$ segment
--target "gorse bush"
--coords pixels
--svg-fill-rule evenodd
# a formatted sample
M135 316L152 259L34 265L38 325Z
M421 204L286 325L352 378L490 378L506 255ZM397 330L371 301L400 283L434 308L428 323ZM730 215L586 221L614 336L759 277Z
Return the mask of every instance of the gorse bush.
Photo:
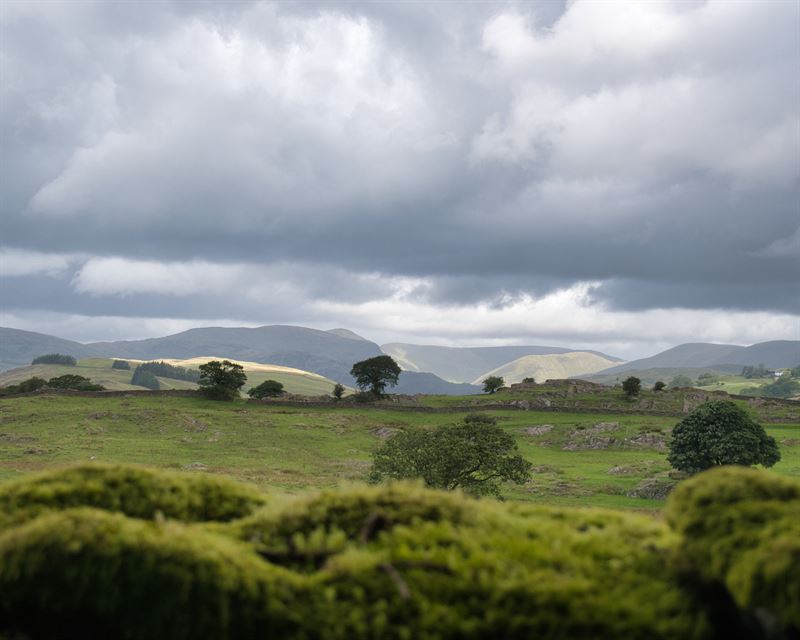
M103 466L95 478L86 467L1 485L6 526L0 526L0 634L18 632L26 637L215 638L428 639L707 639L789 637L799 629L796 610L800 485L764 472L725 468L696 476L679 487L670 499L667 524L647 516L602 510L538 507L470 499L459 493L433 491L416 484L381 485L270 500L256 512L250 502L238 518L224 522L164 505L171 486L184 496L182 478L191 483L202 476ZM91 498L79 479L84 476L88 485L104 487L107 495L131 493L129 486L153 485L153 502ZM48 492L45 487L59 479L65 480L58 491ZM255 490L240 486L240 493L252 496ZM47 508L32 513L32 501ZM225 496L239 484L226 484Z
M46 386L55 389L86 391L101 391L106 388L101 385L92 383L91 379L75 374L68 374L56 377L48 380Z

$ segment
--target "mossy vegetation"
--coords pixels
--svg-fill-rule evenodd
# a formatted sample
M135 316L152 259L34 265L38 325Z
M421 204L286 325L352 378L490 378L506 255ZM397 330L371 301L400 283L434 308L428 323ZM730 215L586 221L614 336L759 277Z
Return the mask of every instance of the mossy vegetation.
M44 512L83 506L118 512L133 518L153 519L158 516L188 522L232 520L247 515L265 503L265 495L249 485L214 476L153 470L148 468L126 465L86 464L65 469L47 472L0 484L0 525L28 520Z
M728 638L742 619L751 637L790 637L800 629L793 603L797 602L800 484L768 472L725 468L701 474L681 484L670 500L667 522L642 515L596 509L573 509L505 503L428 490L415 483L332 490L302 497L254 500L267 505L224 523L192 508L165 507L164 487L191 487L199 476L120 467L83 468L1 485L8 524L0 534L0 633L21 633L29 637L63 636L141 638L570 638ZM109 495L130 493L130 485L151 487L135 499L89 500L98 481ZM49 507L34 516L30 501L59 478L58 499L32 501ZM250 487L240 486L239 495L252 495Z

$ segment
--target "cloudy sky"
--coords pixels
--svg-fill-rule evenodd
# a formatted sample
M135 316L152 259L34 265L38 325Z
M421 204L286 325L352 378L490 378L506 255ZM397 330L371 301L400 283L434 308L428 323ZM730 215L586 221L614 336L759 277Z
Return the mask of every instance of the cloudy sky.
M85 341L160 335L194 326L283 324L350 328L372 339L458 345L544 344L594 348L631 358L687 341L749 342L800 338L800 7L796 0L644 2L345 2L65 1L3 0L0 6L0 217L1 324Z

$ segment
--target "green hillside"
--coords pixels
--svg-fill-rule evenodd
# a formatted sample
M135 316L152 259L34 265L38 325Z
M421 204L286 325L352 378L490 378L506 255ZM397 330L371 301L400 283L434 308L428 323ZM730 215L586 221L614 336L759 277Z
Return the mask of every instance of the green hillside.
M467 411L457 408L436 412L387 406L337 405L326 408L238 402L217 402L196 398L150 397L76 397L48 394L40 396L0 399L0 479L92 459L105 462L146 464L171 469L187 468L244 479L275 491L293 493L365 479L373 450L392 434L410 426L430 427L458 422ZM533 480L524 486L511 485L504 491L509 499L539 503L648 509L660 508L663 502L642 496L663 481L669 469L663 445L679 417L616 411L583 413L572 410L507 410L490 411L519 445L522 455L534 465ZM783 422L764 422L767 431L779 441L783 458L773 469L779 474L800 477L800 420L783 416Z
M12 385L34 376L46 379L68 374L76 374L86 377L110 390L141 390L145 387L130 385L133 370L140 361L130 360L131 370L112 369L113 358L87 358L78 361L77 366L47 365L30 365L13 369L0 373L0 386ZM244 363L248 378L244 391L268 379L273 379L282 383L288 393L304 395L322 395L330 393L335 383L321 376L307 372L286 367L273 367L256 363ZM162 377L157 377L161 389L194 389L198 386L191 382ZM213 357L188 360L165 360L170 363L189 368L195 368Z

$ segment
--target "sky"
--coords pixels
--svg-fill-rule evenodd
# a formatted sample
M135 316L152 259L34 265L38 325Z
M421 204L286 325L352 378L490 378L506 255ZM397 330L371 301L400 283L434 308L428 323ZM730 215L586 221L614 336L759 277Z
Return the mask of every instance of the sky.
M746 344L775 339L800 339L800 4L794 0L465 2L219 2L184 0L135 2L2 0L0 12L0 324L85 341L158 336L197 326L291 324L320 328L347 327L373 340L452 345L538 344L598 349L624 358L644 357L679 343L704 341Z

